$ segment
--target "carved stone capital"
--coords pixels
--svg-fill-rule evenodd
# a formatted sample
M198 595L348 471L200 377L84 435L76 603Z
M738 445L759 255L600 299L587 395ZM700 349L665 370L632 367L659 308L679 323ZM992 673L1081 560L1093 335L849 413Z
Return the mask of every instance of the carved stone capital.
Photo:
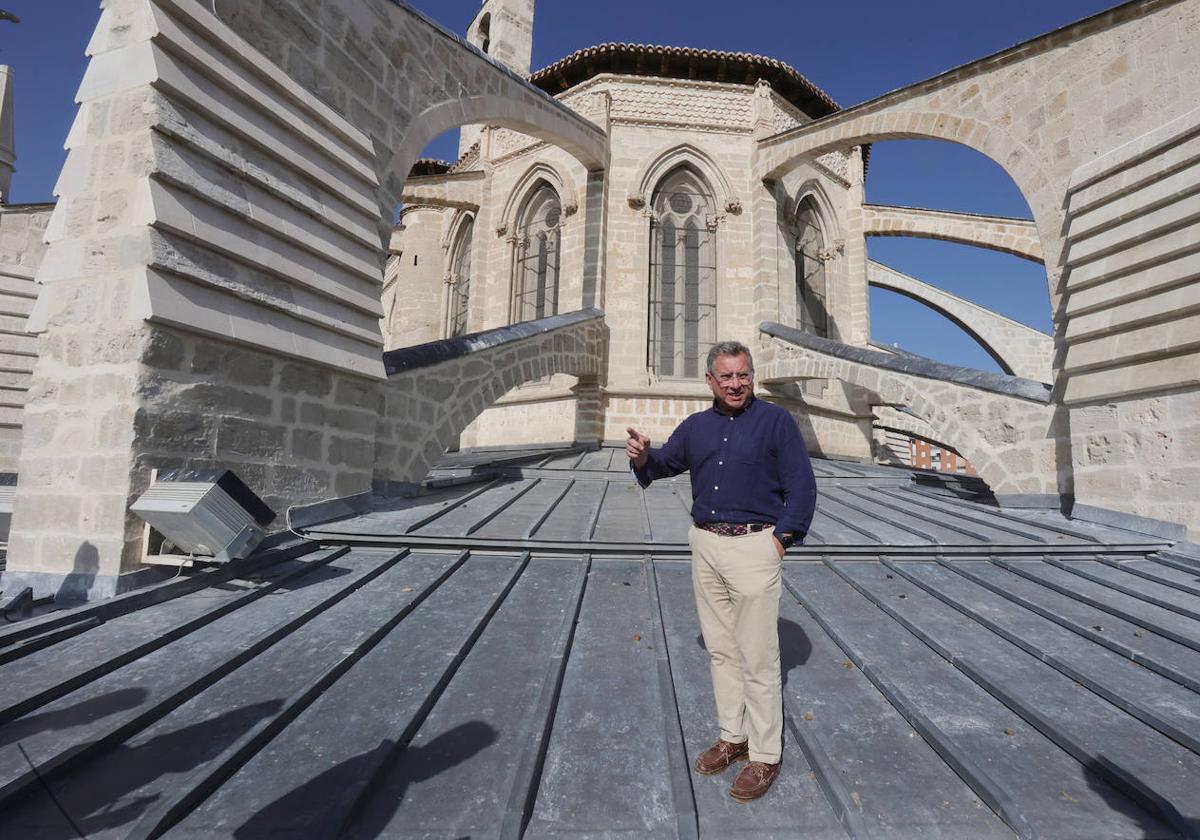
M819 250L816 256L821 262L828 262L843 254L845 250L845 244L844 240L837 240L826 247Z

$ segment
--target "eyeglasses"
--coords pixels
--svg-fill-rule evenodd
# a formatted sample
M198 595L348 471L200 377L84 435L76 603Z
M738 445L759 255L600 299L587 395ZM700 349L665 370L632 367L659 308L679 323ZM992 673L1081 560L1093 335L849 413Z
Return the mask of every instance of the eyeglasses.
M753 377L753 372L744 372L740 373L723 373L714 377L720 385L727 385L731 384L735 381L745 384L750 382Z

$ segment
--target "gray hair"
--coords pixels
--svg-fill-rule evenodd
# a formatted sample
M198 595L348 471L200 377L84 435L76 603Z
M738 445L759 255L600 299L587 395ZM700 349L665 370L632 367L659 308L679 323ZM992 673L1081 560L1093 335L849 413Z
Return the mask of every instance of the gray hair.
M736 356L744 354L747 358L749 364L750 372L754 372L753 357L748 347L738 341L723 341L713 345L707 354L706 369L709 374L713 374L716 360L721 356Z

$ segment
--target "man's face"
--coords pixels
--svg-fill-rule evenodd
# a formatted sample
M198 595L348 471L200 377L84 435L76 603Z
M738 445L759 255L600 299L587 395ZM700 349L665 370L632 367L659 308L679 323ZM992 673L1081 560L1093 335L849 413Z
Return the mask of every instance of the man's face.
M744 353L737 355L726 355L718 356L714 363L714 371L706 374L706 381L710 387L721 410L728 413L734 413L741 410L750 398L753 391L753 377L748 356Z

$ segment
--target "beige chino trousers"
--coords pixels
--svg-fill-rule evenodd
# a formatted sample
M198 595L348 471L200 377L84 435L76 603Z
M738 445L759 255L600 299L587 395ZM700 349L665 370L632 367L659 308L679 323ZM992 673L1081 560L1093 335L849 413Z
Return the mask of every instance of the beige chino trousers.
M692 553L693 586L705 646L708 650L721 738L734 743L749 741L749 760L774 764L781 760L782 702L778 623L781 582L781 561L770 529L742 536L721 536L692 526L688 534Z

